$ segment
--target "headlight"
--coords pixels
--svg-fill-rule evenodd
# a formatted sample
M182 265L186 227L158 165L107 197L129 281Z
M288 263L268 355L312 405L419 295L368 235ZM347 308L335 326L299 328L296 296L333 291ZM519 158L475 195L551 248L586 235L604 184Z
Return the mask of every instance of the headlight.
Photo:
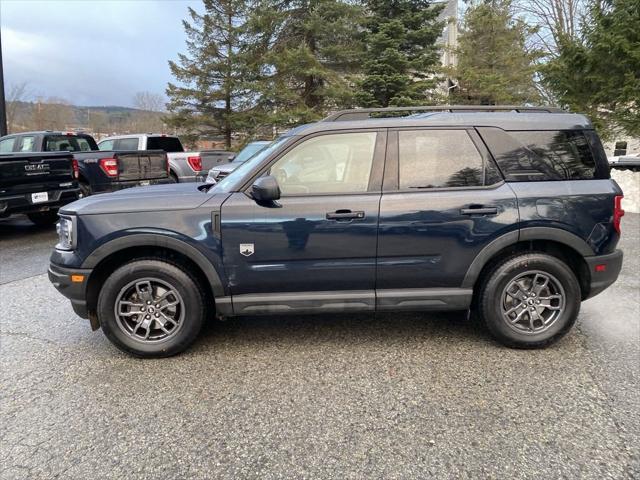
M65 250L73 250L76 246L77 235L76 226L76 216L60 216L60 219L56 226L57 234L58 232L59 241L55 248Z

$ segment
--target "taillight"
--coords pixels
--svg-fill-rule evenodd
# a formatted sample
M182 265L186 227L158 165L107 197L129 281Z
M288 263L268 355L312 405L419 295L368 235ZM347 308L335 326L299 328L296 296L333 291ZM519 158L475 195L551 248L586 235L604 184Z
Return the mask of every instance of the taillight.
M625 212L622 208L622 203L623 195L616 195L614 201L614 205L613 224L615 231L619 234L621 234L621 219L624 215Z
M202 169L202 164L201 157L199 156L191 156L187 158L187 160L191 168L195 171L201 171Z
M118 163L117 159L113 158L103 158L99 160L99 164L101 168L107 176L112 177L116 177L118 174Z
M79 177L79 165L77 160L76 159L72 159L73 178L78 179Z

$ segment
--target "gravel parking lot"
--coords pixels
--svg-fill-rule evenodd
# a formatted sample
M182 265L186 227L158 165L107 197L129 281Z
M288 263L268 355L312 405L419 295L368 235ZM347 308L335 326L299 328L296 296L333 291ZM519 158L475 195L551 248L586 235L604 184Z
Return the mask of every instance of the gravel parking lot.
M626 256L621 278L612 288L583 304L578 327L557 345L542 351L509 350L492 341L483 330L460 314L403 314L296 317L250 317L209 324L196 346L181 356L163 360L137 360L120 353L98 332L92 333L87 322L75 316L67 300L55 291L44 274L56 232L34 228L23 218L0 221L1 437L0 478L263 478L640 478L640 214L627 214L623 220L623 247Z

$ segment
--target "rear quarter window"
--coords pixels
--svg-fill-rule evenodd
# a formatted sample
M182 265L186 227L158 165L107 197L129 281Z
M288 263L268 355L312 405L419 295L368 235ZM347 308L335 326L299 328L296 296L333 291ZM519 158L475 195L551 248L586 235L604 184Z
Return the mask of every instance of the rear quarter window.
M595 144L588 131L576 130L541 131L505 131L495 128L478 128L507 181L543 181L566 180L584 180L602 178L608 178L608 167L601 165L600 155L594 152Z

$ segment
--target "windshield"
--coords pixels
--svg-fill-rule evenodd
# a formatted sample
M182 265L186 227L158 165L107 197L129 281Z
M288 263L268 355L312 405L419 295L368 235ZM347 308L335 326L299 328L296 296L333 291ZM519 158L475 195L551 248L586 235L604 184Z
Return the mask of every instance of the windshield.
M269 143L256 142L248 144L244 149L243 148L237 156L233 161L233 163L242 163L249 159L255 154L267 147Z
M240 165L232 172L217 183L213 185L209 191L216 193L221 192L225 193L233 191L238 179L243 178L246 174L250 172L267 157L284 143L292 137L280 137L265 148Z

